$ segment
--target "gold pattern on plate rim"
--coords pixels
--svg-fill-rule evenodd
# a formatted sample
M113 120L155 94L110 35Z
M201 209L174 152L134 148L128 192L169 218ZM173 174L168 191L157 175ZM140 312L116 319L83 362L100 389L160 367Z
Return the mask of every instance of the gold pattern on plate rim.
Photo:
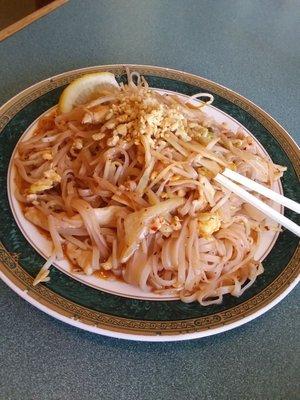
M19 265L17 254L10 254L0 242L0 269L9 280L21 290L26 290L31 297L48 308L68 318L79 320L84 324L101 328L106 330L139 335L172 335L203 331L234 323L256 312L270 303L286 290L291 283L297 278L300 272L300 243L298 246L289 263L280 274L272 283L259 293L243 303L230 309L208 316L176 321L152 321L132 319L113 316L86 308L64 298L43 285L33 286L33 278ZM269 115L253 103L242 96L218 84L201 77L184 72L161 67L127 64L126 66L146 75L153 75L178 80L213 92L237 105L258 120L279 143L291 160L298 177L300 177L300 150L297 145L285 130ZM40 82L21 92L10 100L0 108L0 133L15 115L28 104L42 95L56 88L67 84L84 73L102 70L110 71L117 75L125 73L125 65L105 65L66 72Z

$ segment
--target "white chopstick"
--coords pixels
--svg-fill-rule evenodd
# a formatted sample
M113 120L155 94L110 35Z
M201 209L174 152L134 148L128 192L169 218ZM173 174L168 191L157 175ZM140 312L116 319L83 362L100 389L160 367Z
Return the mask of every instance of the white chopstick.
M233 182L225 176L221 174L217 174L214 179L219 183L229 190L237 195L241 198L255 207L267 216L276 222L280 224L295 234L300 237L300 227L295 223L266 204L254 196L238 185Z
M223 175L247 187L251 190L253 190L278 203L300 214L300 204L260 184L238 173L227 168L226 167L222 174Z

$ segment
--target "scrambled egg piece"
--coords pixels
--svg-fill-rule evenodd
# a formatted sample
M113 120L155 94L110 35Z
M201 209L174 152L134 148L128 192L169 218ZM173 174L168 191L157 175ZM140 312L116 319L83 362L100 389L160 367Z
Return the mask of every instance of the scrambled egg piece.
M54 186L61 181L61 177L54 169L50 169L50 170L44 172L44 177L40 179L36 182L31 185L29 189L29 193L32 194L38 193L47 190L51 189Z
M203 213L199 213L198 216L198 234L203 237L208 238L215 232L219 230L221 226L221 221L220 217L217 213L205 212Z

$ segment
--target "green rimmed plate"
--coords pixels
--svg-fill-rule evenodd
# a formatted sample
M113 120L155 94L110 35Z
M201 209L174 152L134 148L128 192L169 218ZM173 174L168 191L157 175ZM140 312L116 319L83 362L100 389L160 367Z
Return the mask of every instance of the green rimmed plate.
M75 326L98 333L121 338L158 341L179 340L205 336L224 331L240 325L260 315L277 303L294 287L299 279L299 240L292 234L284 230L279 236L273 248L264 261L265 272L241 298L226 297L222 305L202 307L198 304L184 304L177 300L163 299L146 299L135 296L124 297L122 294L96 288L67 275L59 268L52 268L49 283L32 287L33 278L44 261L40 254L27 242L16 222L10 208L7 193L3 190L1 194L1 209L0 213L1 233L0 261L2 279L21 296L34 305L51 315ZM241 124L257 138L275 162L287 166L288 170L282 180L283 190L286 196L300 202L299 176L300 172L300 152L296 145L283 128L268 115L252 103L239 95L208 80L189 74L173 70L156 67L135 65L128 67L143 74L152 87L173 91L189 95L202 91L211 92L215 96L214 106ZM10 158L21 135L36 118L56 104L60 94L65 85L82 74L101 70L114 72L121 81L125 79L124 66L113 65L88 68L68 72L43 81L27 89L5 104L0 110L0 176L2 187L5 187ZM286 215L299 224L299 217L292 212L286 211Z

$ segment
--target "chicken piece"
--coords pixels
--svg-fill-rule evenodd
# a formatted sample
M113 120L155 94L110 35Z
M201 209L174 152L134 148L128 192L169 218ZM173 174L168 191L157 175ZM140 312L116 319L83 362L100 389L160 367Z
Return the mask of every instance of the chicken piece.
M84 124L98 124L104 121L108 112L109 112L109 108L108 106L98 105L96 109L86 112L83 117L82 122Z
M100 208L96 208L94 209L95 217L99 225L100 226L104 226L115 227L117 222L117 217L122 213L126 214L127 213L125 207L114 205L113 206L109 206Z
M142 240L148 235L150 226L152 222L158 217L167 214L183 204L183 198L172 198L174 199L167 200L156 205L142 209L138 211L131 213L125 217L124 221L125 235L124 242L125 244L121 256L121 262L126 262L133 254L139 246Z
M84 250L79 248L73 244L71 243L67 243L66 248L66 253L68 257L72 263L78 266L83 270L86 275L90 275L93 273L92 262L92 251L90 250Z
M54 169L50 169L50 170L44 172L44 176L36 182L31 185L29 189L29 194L33 194L41 192L47 190L51 189L53 187L61 181L61 177Z
M38 194L28 194L26 197L26 201L30 203L32 203L36 202L38 198L37 195Z
M169 221L166 218L162 217L157 217L153 222L150 228L151 228L150 233L155 233L158 229L162 234L163 236L168 237L174 232L172 231L176 231L181 229L181 224L180 220L178 216L173 216L175 217L171 217Z
M211 237L212 234L220 229L221 225L221 221L220 217L217 213L205 212L203 213L199 213L198 216L198 234L203 237L207 238Z
M47 218L46 220L45 216L42 211L34 207L27 207L24 214L27 220L28 220L31 222L35 225L43 229L48 231L49 230L48 225Z

